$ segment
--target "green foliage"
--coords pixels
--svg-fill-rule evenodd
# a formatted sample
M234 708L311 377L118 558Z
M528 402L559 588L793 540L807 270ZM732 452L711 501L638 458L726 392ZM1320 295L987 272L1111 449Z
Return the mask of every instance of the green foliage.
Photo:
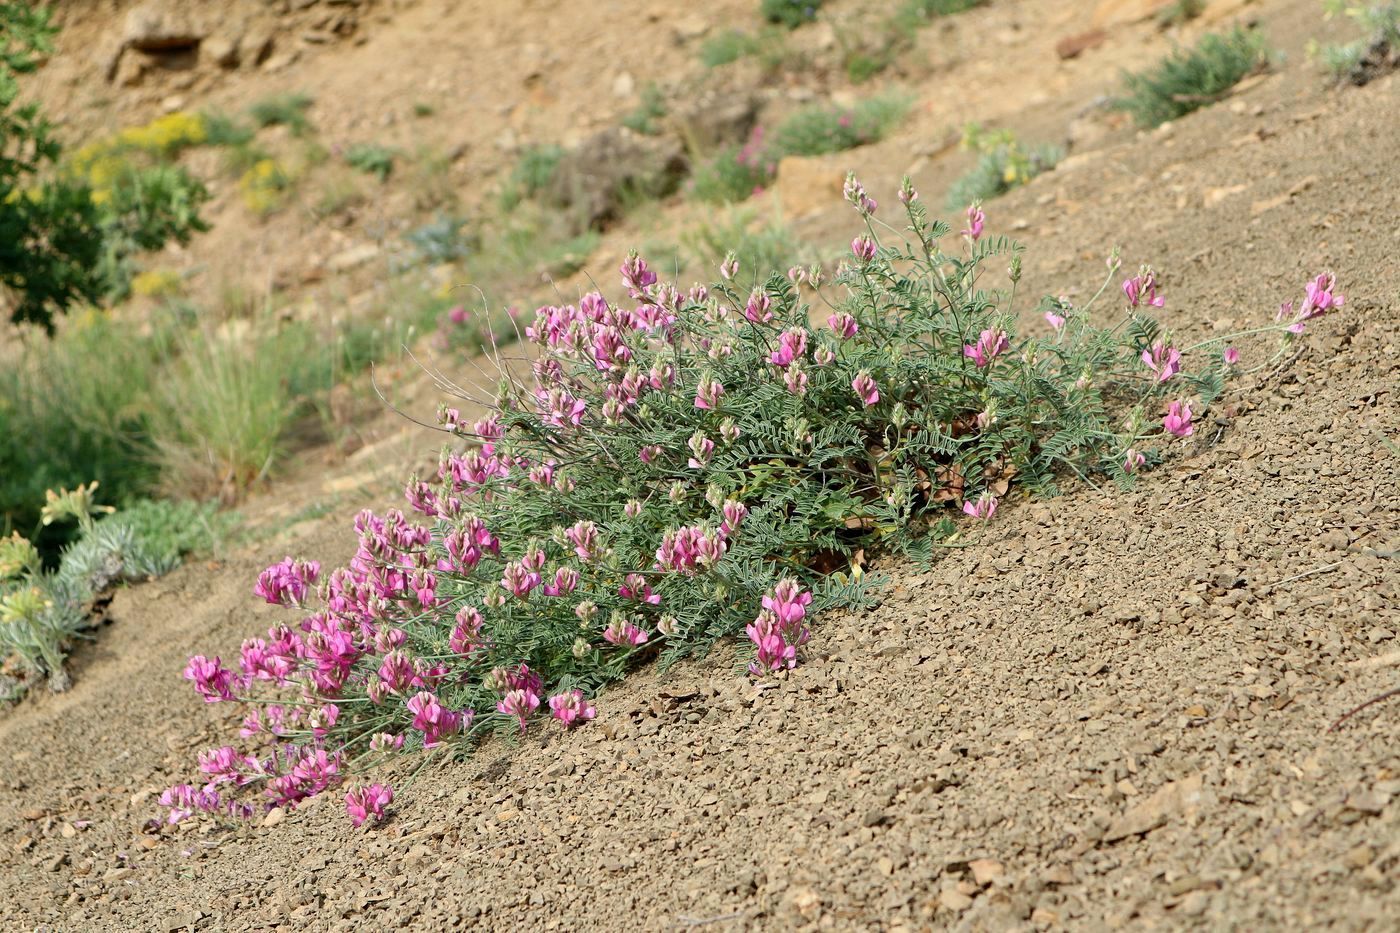
M694 171L688 189L691 196L699 200L712 203L724 203L744 200L769 183L776 170L779 154L766 150L764 143L764 135L761 127L755 127L749 141L742 146L731 146L721 151Z
M522 201L533 198L549 186L564 155L563 147L553 144L530 146L523 150L500 195L502 209L509 211Z
M1181 116L1219 100L1244 77L1267 66L1271 55L1263 36L1256 32L1237 27L1228 34L1208 34L1192 49L1178 49L1147 73L1123 75L1127 96L1117 101L1117 106L1131 113L1139 126L1152 127Z
M1176 0L1157 13L1157 24L1162 28L1173 28L1181 26L1197 18L1206 10L1206 0Z
M759 39L741 31L730 29L718 33L706 39L700 46L700 58L703 65L708 68L714 68L729 64L742 58L757 53L762 46Z
M219 510L215 504L163 499L139 499L127 504L103 523L128 527L156 566L174 568L185 556L213 554L237 525L238 517L232 512Z
M635 132L645 135L658 135L661 130L660 121L667 115L668 110L663 92L657 84L650 82L643 89L638 107L623 118L622 124Z
M866 99L849 108L810 107L796 112L778 126L774 133L770 151L779 157L788 155L811 156L841 151L879 141L906 115L912 102L906 94L890 93Z
M208 230L208 225L199 217L199 208L210 198L206 187L180 167L156 165L148 168L129 167L114 178L100 207L102 251L97 268L106 296L118 300L127 297L135 268L130 258L136 253L158 249L168 242L187 244L194 233Z
M1365 85L1378 76L1400 67L1400 3L1391 2L1362 5L1349 4L1344 0L1327 0L1324 4L1328 17L1344 15L1353 20L1362 30L1363 38L1341 44L1319 44L1315 41L1309 44L1309 56L1319 61L1330 76L1338 83L1346 82L1359 86Z
M950 189L945 205L952 210L960 210L975 202L990 200L1014 188L1027 183L1036 176L1053 168L1063 157L1063 149L1050 145L1025 148L1010 130L987 132L974 123L966 129L964 146L980 153L975 167L956 181Z
M357 170L375 176L381 183L386 181L393 172L396 155L395 151L382 145L370 143L361 143L350 146L345 153L346 163Z
M200 518L199 512L172 506L139 505L130 516L125 513L99 520L97 515L113 510L93 504L97 483L56 494L49 490L44 511L45 525L62 524L71 517L79 528L72 544L63 550L55 569L46 568L37 549L18 533L0 539L0 661L13 656L33 678L47 675L52 690L65 690L70 683L63 666L68 645L89 625L89 608L94 598L118 583L160 576L177 566L182 555L203 542L185 529L170 528L172 520Z
M896 35L906 35L929 24L938 17L965 12L983 4L987 0L903 0L896 8L887 28Z
M766 281L775 273L784 274L788 265L801 260L798 244L791 230L777 217L757 224L753 211L736 209L687 231L680 240L686 255L697 263L705 274L714 271L731 254L738 259L745 278L760 282Z
M469 255L473 249L475 238L462 232L467 223L465 219L442 213L432 221L405 234L405 238L414 248L419 257L424 261L435 264L460 260Z
M763 16L768 22L794 29L806 23L814 21L822 4L822 0L762 0L760 7Z
M215 111L204 111L201 116L205 131L205 142L209 145L223 147L243 147L252 142L256 135L253 129L222 113Z
M265 98L255 103L249 109L249 114L258 127L263 128L276 125L286 125L295 135L303 135L310 130L311 126L307 112L314 102L314 98L304 93L284 93Z
M430 103L420 101L413 104L413 110L414 116L421 118L425 118L433 116L436 112L436 108Z

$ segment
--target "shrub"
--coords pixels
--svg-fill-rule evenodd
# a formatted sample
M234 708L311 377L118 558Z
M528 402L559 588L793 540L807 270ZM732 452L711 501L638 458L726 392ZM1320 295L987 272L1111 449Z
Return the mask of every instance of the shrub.
M15 322L32 322L52 331L52 318L78 303L125 295L130 276L129 255L135 251L158 248L171 238L184 243L193 232L204 228L197 211L208 195L200 184L178 169L151 163L204 140L203 122L195 115L172 114L144 127L127 129L113 139L83 147L70 165L61 165L61 150L36 104L16 105L19 93L16 75L32 71L40 55L52 49L48 12L21 4L0 3L0 174L0 287L7 291L9 318ZM130 154L145 157L145 163L133 162Z
M752 646L751 672L764 676L796 665L813 612L863 603L872 580L860 574L858 552L877 547L925 561L961 527L957 514L985 523L1014 484L1034 494L1053 495L1066 475L1131 484L1138 471L1177 445L1222 386L1221 337L1180 350L1144 312L1164 302L1150 269L1126 280L1120 311L1099 308L1109 282L1082 308L1051 297L1041 303L1053 335L1019 337L1010 298L1021 268L1014 243L982 235L984 217L974 211L963 238L928 218L908 183L902 191L912 243L882 242L872 202L852 177L846 189L866 221L834 279L842 295L826 295L820 272L804 269L743 289L732 259L722 263L720 283L683 292L660 282L635 253L622 265L623 299L587 294L576 305L540 307L525 334L539 349L531 380L503 374L494 410L474 422L445 407L439 421L449 440L435 475L409 480L404 496L418 517L365 511L354 520L360 548L349 566L322 577L320 564L287 559L261 574L255 592L270 603L298 608L304 619L245 642L236 667L198 655L184 673L206 701L248 700L242 733L254 753L230 746L200 756L209 785L173 787L164 798L174 822L198 810L251 816L254 801L287 807L341 783L353 767L399 749L464 749L486 732L520 733L548 714L567 727L592 718L591 694L648 658L668 663L744 632ZM1340 304L1329 277L1321 277L1294 325ZM832 308L826 327L813 330L809 297ZM351 789L351 817L366 818L365 793ZM1180 371L1201 356L1199 371Z
M879 141L907 114L912 101L906 96L901 94L886 94L864 100L849 108L810 107L795 113L779 125L773 135L772 150L781 155L813 156L841 151Z
M1202 15L1206 7L1206 0L1176 0L1160 10L1157 15L1157 21L1159 26L1164 29L1182 26Z
M1391 2L1366 5L1348 5L1340 0L1331 0L1325 4L1329 18L1343 12L1362 28L1364 38L1349 43L1319 45L1315 42L1309 44L1309 54L1321 62L1324 68L1336 82L1363 86L1381 75L1400 68L1400 3Z
M1244 77L1267 66L1271 55L1263 38L1258 32L1237 28L1224 35L1212 34L1205 36L1194 49L1174 51L1154 69L1142 74L1124 74L1124 82L1128 95L1116 104L1131 113L1139 126L1152 127L1181 116L1219 100Z
M502 209L510 211L522 201L532 198L548 188L564 155L563 147L552 144L528 147L522 152L507 181L500 196Z
M89 606L94 598L117 583L162 575L177 566L185 545L195 542L186 532L176 537L162 532L153 519L157 513L147 505L130 518L124 514L98 521L97 515L115 510L95 503L96 483L57 493L48 490L42 515L45 526L74 519L79 527L78 537L62 554L56 570L47 570L35 545L17 533L0 540L0 660L13 655L31 676L47 676L52 690L61 691L70 685L63 666L67 647L89 625Z
M311 127L307 112L314 102L314 98L303 93L286 93L267 97L257 102L249 109L249 113L257 126L263 128L276 125L286 125L295 135L302 135L308 132Z
M447 215L439 215L435 220L405 234L405 238L422 260L434 264L457 261L469 255L475 238L462 232L467 223L465 219Z
M761 127L755 126L748 141L744 145L727 148L699 167L692 176L689 188L691 196L703 201L719 203L743 200L760 191L772 180L777 168L777 154L770 152L764 143L764 133Z
M223 113L212 111L205 111L201 115L204 131L204 141L207 145L223 147L240 147L248 145L255 137L255 131Z
M988 132L973 123L965 131L964 146L980 153L976 166L952 185L947 198L947 208L960 209L975 202L990 200L1014 188L1027 183L1036 176L1053 168L1063 157L1063 150L1058 147L1047 145L1025 149L1010 130Z
M658 135L661 130L660 121L669 113L662 90L653 81L644 87L638 107L623 118L622 124L635 132L645 135Z
M761 0L761 13L768 22L794 29L806 23L814 21L822 4L820 0Z
M292 186L292 177L277 160L272 158L262 158L247 169L239 179L239 186L245 206L254 214L261 217L272 214L282 207Z
M183 290L183 278L178 271L167 269L155 269L140 273L133 277L131 285L132 293L140 297L159 298L175 297Z
M364 143L352 145L345 153L346 163L357 170L375 176L382 184L392 174L396 157L394 151L381 145Z
M700 47L700 56L702 64L708 68L714 68L729 64L742 58L757 53L762 45L758 39L738 30L728 30L716 34L705 40Z

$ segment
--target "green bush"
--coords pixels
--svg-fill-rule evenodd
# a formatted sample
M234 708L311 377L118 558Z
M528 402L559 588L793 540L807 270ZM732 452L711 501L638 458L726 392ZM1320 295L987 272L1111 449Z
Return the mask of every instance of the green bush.
M822 0L761 0L761 12L766 21L794 29L806 23L814 21L822 4Z
M563 147L553 144L530 146L523 150L504 186L500 198L502 209L509 211L523 201L533 198L549 186L564 155Z
M303 135L310 130L311 126L307 112L314 102L314 98L303 93L284 93L265 98L252 105L249 109L249 113L257 126L262 128L278 125L286 125L295 135Z
M958 210L976 202L990 200L1028 182L1036 176L1053 168L1064 156L1061 147L1049 145L1025 148L1009 130L987 133L974 124L966 132L963 145L980 153L976 166L952 185L945 203L949 209Z
M811 107L798 111L779 125L772 136L771 151L780 157L789 155L812 156L841 151L879 141L906 115L911 105L910 97L902 94L887 94L864 100L849 108Z
M1152 127L1184 115L1219 100L1244 77L1267 66L1271 57L1263 36L1256 32L1237 27L1226 35L1210 34L1202 38L1194 49L1175 51L1152 70L1141 74L1124 74L1127 96L1117 101L1117 106L1131 113L1140 127Z
M437 420L448 435L436 471L407 481L404 498L416 514L363 512L354 521L355 556L343 569L287 558L258 576L256 595L289 611L264 639L249 638L237 662L196 655L183 674L206 701L245 704L248 744L291 740L298 747L264 766L235 747L211 799L180 807L175 787L165 796L175 822L197 811L254 815L252 804L295 806L385 755L422 748L467 751L484 736L540 728L548 715L569 727L593 717L589 696L642 662L669 664L730 637L739 641L756 678L796 667L820 610L869 605L871 584L860 565L874 550L928 564L939 548L993 520L999 502L1014 495L1054 496L1065 482L1134 484L1140 471L1178 450L1225 384L1224 334L1180 349L1145 312L1165 301L1149 269L1113 289L1118 263L1082 307L1047 295L1040 306L1054 333L1018 334L1014 294L1022 265L1018 246L1004 237L984 236L980 217L962 237L928 216L907 180L899 195L907 210L885 224L853 175L845 185L862 225L831 287L808 270L746 286L730 261L710 288L663 282L635 252L623 264L617 301L596 292L538 308L526 331L535 348L531 372L502 376L494 403L475 421L444 404ZM1305 319L1340 306L1331 275L1309 282ZM297 730L279 728L288 703L304 711ZM830 314L815 327L814 305Z
M752 210L733 210L727 214L689 230L680 239L686 256L700 265L703 275L712 273L731 255L739 261L745 280L766 281L775 273L784 274L788 265L802 260L798 244L791 230L777 218L756 225Z
M396 157L394 150L378 144L362 144L354 144L346 151L345 158L347 164L359 171L373 175L382 183L387 180L393 171Z
M63 666L68 646L89 624L91 600L116 584L163 575L178 566L181 556L213 540L207 509L148 503L99 521L98 516L115 510L96 504L97 482L56 493L47 491L42 511L45 526L76 520L78 529L72 544L63 551L55 569L46 568L37 548L19 533L0 539L0 661L15 656L26 673L36 678L47 675L52 690L66 690L70 680ZM173 527L176 523L203 522L203 533L194 533L187 527Z
M1309 43L1309 54L1320 62L1335 82L1363 86L1380 75L1400 67L1400 3L1395 2L1354 5L1341 0L1328 0L1325 4L1329 18L1342 13L1356 22L1363 32L1363 38L1344 44L1327 44Z
M668 113L665 98L659 86L653 82L647 84L643 89L638 107L623 118L622 124L635 132L645 135L658 135L661 130L660 122Z
M761 43L757 38L738 30L731 29L716 34L705 40L700 46L700 58L703 65L708 68L714 68L726 65L759 51Z

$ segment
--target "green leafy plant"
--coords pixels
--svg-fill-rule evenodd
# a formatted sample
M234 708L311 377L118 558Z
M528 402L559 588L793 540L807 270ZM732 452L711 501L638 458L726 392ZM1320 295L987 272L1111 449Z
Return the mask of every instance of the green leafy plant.
M467 223L466 219L444 214L406 234L405 238L424 261L435 264L460 260L471 254L475 237L462 234Z
M252 816L261 805L292 806L342 784L350 771L402 750L469 750L481 736L536 729L546 714L566 728L593 717L591 695L642 662L669 664L732 636L742 640L750 674L767 677L798 665L820 610L867 604L873 580L861 567L871 548L928 563L939 547L977 533L1010 495L1056 495L1064 482L1134 484L1139 472L1180 448L1240 357L1224 335L1181 348L1147 313L1166 302L1154 273L1146 268L1116 286L1116 254L1102 285L1082 305L1047 296L1039 305L1050 334L1017 335L1020 249L1008 239L983 234L985 217L974 211L962 236L929 217L907 180L900 193L908 239L874 217L876 205L852 175L845 188L864 225L830 284L821 269L799 267L757 282L730 256L713 287L665 284L635 252L623 263L618 300L595 293L538 308L524 332L535 347L529 374L502 370L496 397L475 420L446 403L438 413L444 441L437 470L407 482L404 498L415 514L362 512L355 520L356 557L323 577L320 563L289 558L264 570L254 587L258 597L296 612L261 639L247 639L236 666L196 654L183 673L205 701L247 703L242 736L281 747L271 760L229 747L215 785L172 787L163 800L175 822L199 812ZM1283 354L1300 325L1343 304L1331 275L1308 282L1306 303L1290 319L1256 328L1284 333ZM344 795L353 822L382 815L389 789L375 784ZM828 311L825 326L813 326L813 303Z
M396 156L395 151L382 145L370 143L354 144L346 150L345 157L346 163L357 170L375 176L381 183L386 181L393 172Z
M71 682L63 667L67 649L89 624L89 608L94 598L118 583L163 575L178 566L181 556L198 544L186 530L173 533L157 523L157 511L148 506L138 509L133 517L123 514L99 520L98 516L116 510L96 504L97 482L58 492L48 491L42 513L43 526L75 520L79 532L71 545L64 550L55 569L47 569L36 546L16 532L0 540L0 659L13 656L32 677L47 676L51 690L65 690Z
M530 146L522 152L504 186L500 198L502 209L509 211L522 201L535 197L549 186L564 155L563 147L552 144Z
M814 21L822 4L822 0L762 0L760 7L762 15L768 22L784 26L789 29L794 29L804 24Z
M758 52L762 44L758 38L738 30L731 29L720 32L706 39L700 46L700 58L703 65L708 68L717 68Z
M1201 16L1206 7L1206 0L1175 0L1157 13L1157 23L1163 29L1179 27Z
M640 101L637 108L623 118L622 124L635 132L645 135L658 135L661 130L660 121L667 115L668 110L664 95L659 86L652 82L643 87Z
M249 114L258 127L267 127L279 125L287 126L295 135L305 135L311 128L308 111L314 102L314 98L304 93L282 93L265 98L253 104L249 109Z
M911 105L909 96L898 93L889 93L866 99L849 108L811 107L800 110L778 125L773 134L771 145L773 151L782 155L812 156L841 151L878 141L905 117Z
M1063 158L1063 150L1053 145L1025 148L1010 130L987 131L972 123L965 132L963 146L980 154L975 167L956 181L950 189L946 202L949 209L961 209L972 203L993 199L1051 169Z
M785 272L787 265L804 260L799 245L790 228L777 217L758 223L753 210L734 209L722 216L689 229L680 239L684 255L693 260L705 271L717 269L731 253L756 281L766 281L774 273Z
M1127 96L1117 101L1117 106L1129 112L1140 126L1151 127L1179 117L1219 100L1244 77L1268 66L1271 56L1263 36L1256 32L1238 27L1228 33L1206 35L1193 49L1178 49L1147 73L1123 75Z
M1309 55L1316 59L1336 82L1363 86L1381 75L1400 69L1400 3L1392 2L1362 5L1350 4L1342 0L1327 0L1324 4L1328 18L1343 15L1353 20L1362 30L1363 38L1341 44L1319 44L1315 41L1309 44Z

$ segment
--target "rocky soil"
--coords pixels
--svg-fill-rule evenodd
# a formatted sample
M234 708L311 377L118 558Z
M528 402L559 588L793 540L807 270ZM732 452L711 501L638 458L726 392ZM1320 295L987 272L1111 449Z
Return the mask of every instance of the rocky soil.
M251 508L269 532L255 545L117 595L100 640L78 654L70 693L33 698L0 717L0 926L6 929L793 929L1392 929L1400 907L1400 698L1373 705L1329 732L1343 712L1400 685L1400 337L1400 167L1400 83L1392 76L1336 92L1305 63L1302 49L1321 22L1315 3L1285 0L1247 6L1287 55L1280 68L1222 103L1145 135L1096 115L1094 133L1060 169L987 206L990 228L1014 230L1027 246L1027 283L1033 292L1096 289L1109 245L1164 273L1168 326L1186 339L1262 323L1316 271L1332 267L1349 299L1344 312L1315 323L1295 360L1235 384L1185 447L1130 494L1077 487L1053 502L1008 501L992 523L927 569L884 564L889 585L877 609L820 620L805 663L788 677L753 683L729 647L663 675L645 670L599 699L599 720L574 734L543 729L512 746L494 741L466 761L412 759L391 776L401 795L386 825L353 832L334 800L233 830L192 822L150 833L155 795L235 725L228 711L203 705L178 675L188 653L228 654L272 616L248 595L258 569L288 553L338 560L350 552L349 515L393 498L393 479L434 442L400 430L331 471L310 468ZM1025 0L978 10L979 35L1003 48L961 61L922 89L920 115L885 144L817 161L788 173L765 198L780 200L804 239L830 247L849 237L853 215L823 187L853 166L877 196L909 169L932 201L967 162L935 142L966 115L947 92L1025 66L1042 90L1000 102L998 115L1024 133L1065 133L1097 95L1113 92L1117 66L1154 59L1167 41L1117 3L1070 13L1060 4ZM1054 44L1097 27L1108 32L1104 45L1061 63ZM1272 346L1244 341L1244 360L1260 360Z

